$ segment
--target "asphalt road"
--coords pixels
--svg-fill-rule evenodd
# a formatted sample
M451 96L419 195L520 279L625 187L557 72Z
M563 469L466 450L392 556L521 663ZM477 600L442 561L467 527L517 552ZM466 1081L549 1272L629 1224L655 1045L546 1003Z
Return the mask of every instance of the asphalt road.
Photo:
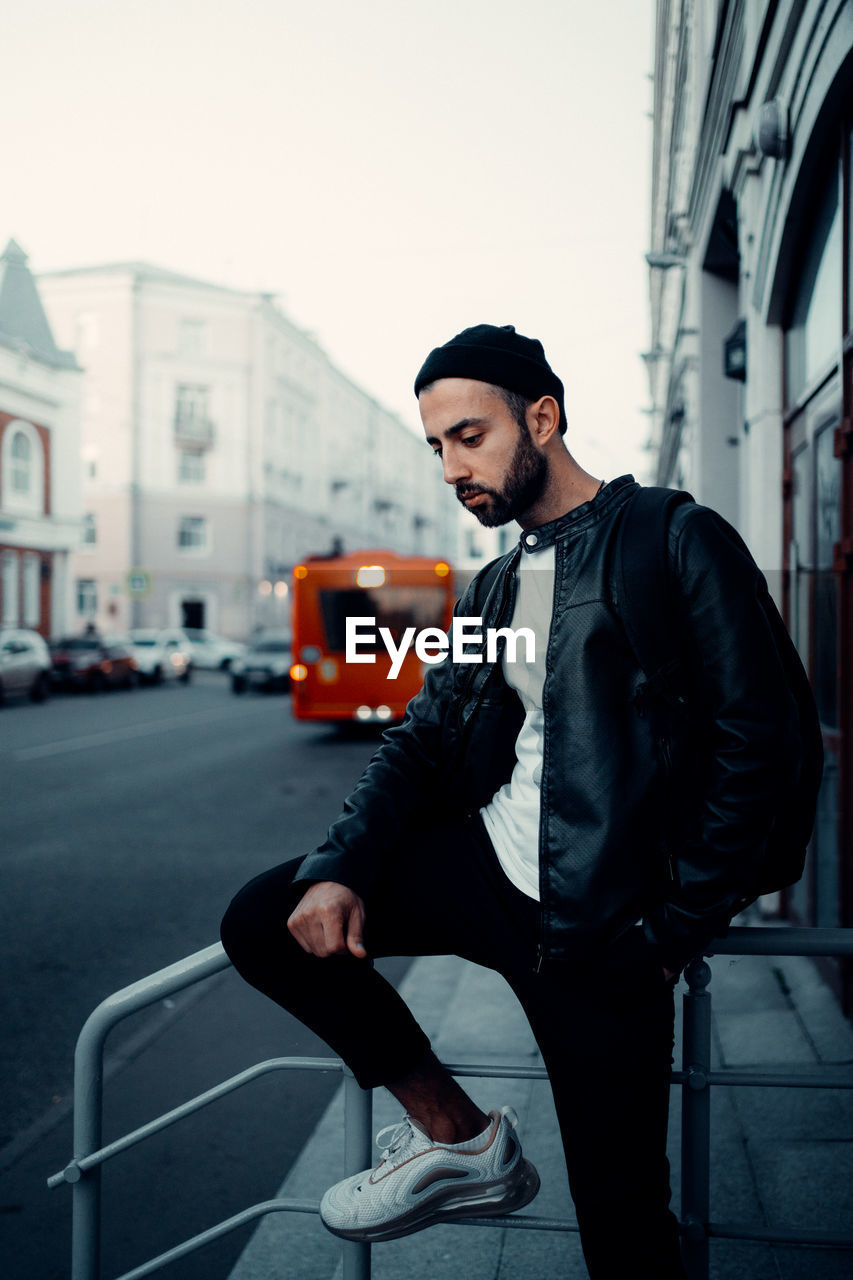
M291 720L288 698L253 694L237 699L218 673L200 673L190 685L55 698L45 705L14 704L0 711L0 790L2 794L0 957L2 963L0 1093L0 1270L7 1280L59 1280L69 1274L70 1189L45 1190L45 1178L65 1165L71 1153L70 1098L74 1042L85 1017L106 995L217 940L220 915L235 890L256 872L314 846L377 743ZM274 1192L339 1081L335 1074L278 1072L257 1082L104 1167L104 1276L113 1276ZM229 972L127 1021L108 1040L105 1136L108 1140L267 1056L327 1053L326 1047ZM223 1279L247 1236L242 1232L167 1270L174 1280ZM397 981L405 962L386 962L383 970Z

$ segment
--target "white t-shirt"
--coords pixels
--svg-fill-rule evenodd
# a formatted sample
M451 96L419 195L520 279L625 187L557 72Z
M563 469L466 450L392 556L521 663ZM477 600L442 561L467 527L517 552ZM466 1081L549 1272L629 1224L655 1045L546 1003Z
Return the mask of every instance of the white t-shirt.
M523 549L520 559L518 589L510 628L529 627L535 635L535 663L524 662L525 645L518 645L516 662L508 662L506 650L502 661L505 680L519 695L526 715L516 741L516 763L511 777L480 812L502 868L512 883L531 898L539 901L539 845L540 793L544 740L543 692L545 676L545 662L553 605L555 550L554 545L532 553Z

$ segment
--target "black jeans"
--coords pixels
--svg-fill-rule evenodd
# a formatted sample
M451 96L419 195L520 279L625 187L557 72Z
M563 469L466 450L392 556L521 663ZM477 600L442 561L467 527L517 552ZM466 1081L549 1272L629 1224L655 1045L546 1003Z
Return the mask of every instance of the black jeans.
M369 956L456 954L501 973L520 1000L549 1072L587 1266L592 1280L635 1278L682 1280L676 1221L669 1209L669 1169L665 1150L674 1014L672 990L647 952L640 929L631 930L589 964L548 961L537 970L539 905L514 888L503 872L479 818L465 823L412 830L383 868L366 905L365 940ZM365 1089L399 1078L423 1060L430 1043L393 987L371 966L348 955L320 959L302 952L284 924L298 896L291 885L301 861L297 859L260 875L238 893L223 919L222 938L226 951L241 975L316 1032L347 1062Z

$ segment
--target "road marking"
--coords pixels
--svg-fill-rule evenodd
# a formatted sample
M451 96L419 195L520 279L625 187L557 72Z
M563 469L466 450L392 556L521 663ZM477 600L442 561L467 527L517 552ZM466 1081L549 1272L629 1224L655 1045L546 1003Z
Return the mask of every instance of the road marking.
M257 703L252 706L215 708L130 726L107 730L17 750L13 754L15 759L21 761L46 758L70 752L84 750L91 747L126 741L159 733L164 730L221 719L233 719L237 716L245 717L264 704Z

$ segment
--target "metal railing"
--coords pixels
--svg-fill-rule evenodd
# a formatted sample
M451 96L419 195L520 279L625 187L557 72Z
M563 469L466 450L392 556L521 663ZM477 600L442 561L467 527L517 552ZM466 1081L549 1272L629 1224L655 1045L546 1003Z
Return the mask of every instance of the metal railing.
M80 1031L75 1054L73 1156L65 1169L48 1179L48 1186L73 1185L71 1280L99 1280L101 1221L100 1172L105 1162L264 1074L281 1070L339 1071L344 1077L344 1174L356 1173L372 1164L372 1093L361 1090L349 1069L337 1058L278 1057L255 1065L107 1145L102 1147L103 1049L109 1031L123 1019L225 969L230 963L218 943L111 995L94 1010ZM853 1089L853 1072L840 1070L786 1072L711 1068L711 968L700 958L686 968L682 1070L673 1072L673 1083L683 1085L681 1119L682 1169L681 1194L683 1253L690 1280L709 1280L709 1238L728 1238L746 1241L853 1248L853 1233L710 1222L710 1090L713 1085ZM796 929L784 927L734 928L706 954L785 956L853 956L853 929ZM281 1197L258 1203L122 1275L116 1280L140 1280L239 1227L273 1212L318 1213L318 1201ZM516 1213L509 1217L469 1218L455 1224L574 1232L578 1228L566 1220ZM455 1076L547 1080L545 1067L486 1064L446 1064ZM371 1280L370 1244L343 1243L343 1280Z

